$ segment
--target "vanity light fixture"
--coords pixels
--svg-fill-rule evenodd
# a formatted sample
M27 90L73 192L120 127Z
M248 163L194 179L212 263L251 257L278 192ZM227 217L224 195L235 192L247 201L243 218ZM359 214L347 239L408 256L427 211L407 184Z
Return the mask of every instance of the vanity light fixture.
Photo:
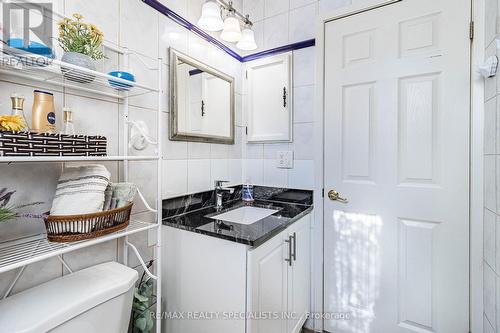
M229 42L237 43L237 47L242 50L253 50L257 48L254 33L252 29L252 23L249 18L249 15L244 16L233 7L233 2L231 1L226 2L225 0L205 0L202 9L202 13L197 25L204 30L214 32L222 30L220 37L223 40ZM222 20L221 15L222 12L226 13L224 21ZM243 24L243 32L241 27Z
M223 29L224 23L221 16L221 9L218 3L214 0L207 0L203 5L202 9L202 13L200 18L197 23L199 27L205 30L213 32L219 31Z
M257 49L257 45L256 45L254 32L252 29L252 24L248 19L248 15L247 15L244 27L242 31L242 37L238 43L236 44L237 48L241 49L242 50L248 51Z
M228 13L224 21L224 26L223 30L220 35L221 39L230 42L237 42L241 39L242 35L240 27L240 22L236 17L233 9L231 8Z

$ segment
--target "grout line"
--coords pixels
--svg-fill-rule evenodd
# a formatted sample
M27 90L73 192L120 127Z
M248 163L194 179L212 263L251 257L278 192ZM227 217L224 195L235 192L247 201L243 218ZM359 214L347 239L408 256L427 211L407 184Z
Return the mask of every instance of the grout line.
M484 207L484 210L486 210L495 215L497 216L495 217L500 217L500 213L498 213L494 211L487 207Z
M495 91L495 95L491 97L490 97L487 99L485 99L485 103L484 104L488 103L489 102L495 98L500 97L498 93L496 92Z

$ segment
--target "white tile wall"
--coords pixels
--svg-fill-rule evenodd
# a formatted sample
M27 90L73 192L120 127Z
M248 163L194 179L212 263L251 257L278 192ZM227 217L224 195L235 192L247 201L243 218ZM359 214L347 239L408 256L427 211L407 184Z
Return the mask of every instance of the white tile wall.
M493 98L486 102L485 107L485 117L484 121L485 125L484 144L484 150L485 154L495 154L497 148L496 143L497 119L497 102L495 98Z
M485 81L484 136L484 200L483 235L483 296L484 312L483 329L484 333L493 333L500 332L500 212L500 142L500 112L499 103L500 83L498 78L490 78ZM485 5L485 56L487 57L498 53L494 40L500 33L497 23L499 14L498 9L499 0L486 0Z
M90 0L88 1L65 1L65 14L70 15L73 13L82 13L85 17L84 19L90 22L99 22L99 27L103 32L107 41L111 42L118 45L119 41L119 25L117 20L108 19L111 17L115 17L119 10L120 0L108 0L104 2L96 0Z
M165 160L163 164L163 180L162 184L163 190L163 197L165 198L178 196L188 192L187 183L187 170L188 162L187 158L182 160Z
M294 112L293 143L287 144L243 144L243 151L244 162L243 174L244 181L265 185L276 185L312 189L314 185L314 167L312 151L313 140L315 65L315 47L293 51L293 84L294 88L293 105ZM259 50L271 48L309 39L315 38L316 20L321 3L331 3L331 9L350 4L350 1L324 0L282 0L278 1L264 0L243 0L243 9L250 14L255 26ZM276 153L282 150L290 150L294 152L294 164L292 169L279 169L276 165ZM246 124L246 93L244 89L243 98L243 123ZM259 43L260 28L263 27L263 44Z
M264 20L264 32L263 39L264 43L262 45L264 49L269 49L274 48L288 44L288 29L283 29L283 27L288 27L288 20L289 18L287 13L283 13Z
M255 1L244 0L243 3L243 10L246 14L250 15L251 20L255 21L256 22L260 21L264 19L264 8L265 0L253 0Z
M120 3L119 19L120 23L120 45L129 48L146 56L155 59L158 54L158 36L159 32L158 25L159 16L157 11L139 1L121 0ZM94 0L97 8L101 6L102 2Z
M484 225L483 229L484 233L484 241L483 245L484 249L484 259L489 266L495 269L496 265L496 217L495 213L485 208L484 213Z
M287 13L289 10L289 1L264 0L264 15L266 18L274 16L283 13Z
M496 274L490 266L486 264L484 267L484 277L483 275L484 283L484 295L483 293L484 301L484 313L487 319L490 323L494 331L496 331Z
M188 192L192 193L199 192L206 190L211 188L211 164L209 159L193 159L188 161Z
M316 28L315 20L318 14L318 4L314 2L310 4L299 8L291 10L289 16L289 42L297 42L314 38L316 34Z

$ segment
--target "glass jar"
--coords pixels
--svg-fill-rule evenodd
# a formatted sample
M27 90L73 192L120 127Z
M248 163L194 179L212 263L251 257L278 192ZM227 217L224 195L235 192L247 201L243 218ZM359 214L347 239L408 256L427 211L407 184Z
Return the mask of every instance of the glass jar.
M63 109L63 120L64 122L62 134L69 135L75 135L75 130L73 120L73 113L71 109L66 107L64 108Z
M24 112L24 103L25 99L23 95L17 94L15 93L11 95L12 106L11 113L12 116L17 116L21 117L24 123L24 127L20 130L24 131L28 131L29 130L27 121Z

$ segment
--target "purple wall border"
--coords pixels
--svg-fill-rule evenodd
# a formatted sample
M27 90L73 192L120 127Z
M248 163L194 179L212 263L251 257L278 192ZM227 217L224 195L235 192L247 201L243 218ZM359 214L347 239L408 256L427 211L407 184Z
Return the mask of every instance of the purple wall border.
M304 41L295 43L267 50L252 54L242 57L240 61L245 62L254 60L266 57L272 55L300 49L305 48L311 47L315 45L315 39L311 39Z
M245 62L254 60L277 54L300 49L310 47L315 45L315 39L312 39L283 46L263 51L245 56L241 56L221 42L179 15L164 5L157 0L140 0L159 12L163 14L182 26L214 45L232 57L240 62Z

